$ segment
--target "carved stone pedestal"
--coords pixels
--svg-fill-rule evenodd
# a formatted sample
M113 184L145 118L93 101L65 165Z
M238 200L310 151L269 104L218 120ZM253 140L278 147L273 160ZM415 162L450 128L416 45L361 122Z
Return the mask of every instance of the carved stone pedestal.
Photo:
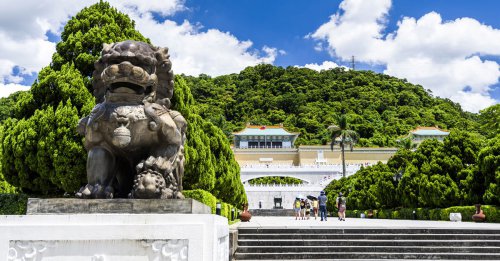
M229 254L229 231L226 218L209 214L83 214L73 215L61 214L53 215L0 216L0 260L75 261L133 261L187 260L198 261L228 260Z

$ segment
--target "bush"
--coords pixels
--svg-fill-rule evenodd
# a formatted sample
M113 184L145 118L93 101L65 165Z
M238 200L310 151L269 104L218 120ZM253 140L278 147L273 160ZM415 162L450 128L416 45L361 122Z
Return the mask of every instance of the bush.
M24 194L0 194L0 215L22 215L26 214L26 211L28 196Z
M210 207L211 209L212 214L215 214L217 200L215 196L214 196L210 193L204 190L198 189L194 190L185 190L182 192L186 198L191 198L200 202Z
M481 208L486 216L486 221L489 222L496 223L500 223L500 207L497 207L489 205L483 205L485 206L481 206Z
M231 212L234 207L235 211L237 210L233 205L223 202L222 201L221 208L221 215L225 217L230 221L231 221ZM235 213L235 219L236 217L236 211Z
M454 207L432 209L422 208L401 208L393 210L390 209L374 210L374 218L385 219L406 219L410 220L413 219L413 211L416 211L417 220L436 220L449 221L449 217L450 213L461 213L462 221L471 222L472 220L472 216L475 212L475 206L452 206ZM500 206L484 205L481 208L486 216L486 222L495 223L500 223ZM361 213L365 213L366 216L369 211L349 210L346 213L346 217L359 218Z
M236 211L239 208L235 208L233 205L223 202L222 202L210 193L204 190L198 189L196 190L184 190L183 193L186 198L191 198L200 202L210 207L211 209L212 214L216 214L216 208L217 202L221 202L221 216L222 216L226 217L230 222L231 218L231 211L234 207ZM238 213L235 213L235 219L237 214Z
M441 214L441 220L449 220L449 214L452 213L461 213L462 219L462 221L472 221L472 217L475 213L475 207L473 206L457 206L455 207L451 207L444 209L442 209Z

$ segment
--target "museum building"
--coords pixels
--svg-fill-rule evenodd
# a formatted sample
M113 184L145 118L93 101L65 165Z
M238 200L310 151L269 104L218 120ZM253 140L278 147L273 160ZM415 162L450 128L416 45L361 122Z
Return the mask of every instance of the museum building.
M332 152L330 145L306 145L294 146L299 133L288 132L282 125L276 126L248 125L241 131L233 133L234 138L233 151L241 170L240 176L246 191L250 209L262 208L267 209L278 207L291 208L293 201L297 195L318 195L331 181L342 177L342 164L340 147L336 146ZM355 147L354 150L345 150L346 172L347 176L354 174L363 166L375 164L380 161L384 163L397 152L397 148L363 148ZM298 185L250 184L249 181L257 178L270 176L289 177L300 179L304 182ZM279 206L275 205L276 200L280 202Z

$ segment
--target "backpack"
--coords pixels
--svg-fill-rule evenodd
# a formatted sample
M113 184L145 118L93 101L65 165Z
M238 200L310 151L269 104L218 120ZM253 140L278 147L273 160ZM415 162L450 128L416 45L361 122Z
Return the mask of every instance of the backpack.
M340 205L344 205L345 207L346 203L346 198L344 197L339 197L338 200L338 204Z

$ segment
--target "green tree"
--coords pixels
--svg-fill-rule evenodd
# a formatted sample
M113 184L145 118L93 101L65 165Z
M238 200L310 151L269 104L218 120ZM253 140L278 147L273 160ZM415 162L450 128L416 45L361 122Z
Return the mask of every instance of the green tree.
M59 72L48 67L41 71L38 81L34 83L28 99L32 99L31 104L36 104L38 108L34 112L19 119L9 118L4 123L4 131L0 136L0 140L2 147L2 172L6 180L15 186L22 188L25 192L49 194L54 193L59 193L63 191L72 192L78 189L85 176L85 162L86 154L82 144L82 139L76 132L75 127L82 114L89 113L93 105L93 98L85 87L80 73L72 65L64 65ZM76 107L73 103L72 97L76 102ZM42 103L38 101L46 101L47 103ZM29 103L23 103L21 107Z
M483 198L485 203L489 204L500 205L500 135L497 135L494 139L490 140L485 148L481 150L478 157L479 161L478 163L480 172L484 178L484 186L485 190Z
M85 85L92 93L92 88L91 79L94 68L94 63L98 60L104 43L112 43L127 40L134 40L148 42L150 41L139 33L135 28L135 22L128 17L128 15L122 13L108 3L101 0L99 3L84 8L67 22L61 35L61 40L56 46L56 51L52 58L51 67L56 70L60 70L65 63L73 63L76 69L82 74L85 81Z
M496 104L496 105L491 106L480 111L479 116L479 120L481 132L485 134L487 137L491 138L495 137L499 132L500 134L500 104Z
M11 114L13 118L5 120L3 126L4 132L0 133L0 142L2 147L1 166L4 179L26 192L47 194L51 193L74 192L85 179L85 164L86 154L82 144L82 137L77 134L75 128L78 119L89 113L94 104L94 98L88 90L90 85L93 66L99 55L103 44L128 39L148 41L133 28L133 21L105 2L100 2L82 10L67 23L61 36L62 41L58 43L51 65L43 69L29 92L21 92Z
M417 144L413 142L412 138L408 137L406 138L405 138L398 140L397 144L397 148L398 147L402 149L409 150L415 149L417 146Z
M338 125L332 125L327 128L330 132L331 144L330 144L332 152L333 151L335 144L339 144L341 151L341 156L343 171L343 177L346 177L345 158L345 146L350 146L352 152L354 144L356 144L359 137L358 133L352 130L348 129L347 117L342 113L337 119Z
M186 189L202 189L210 192L215 196L220 199L236 206L240 206L247 201L245 192L240 177L240 169L224 133L211 122L204 119L196 113L195 101L182 75L175 78L174 98L172 102L175 110L181 112L188 122L187 141L185 147L185 158L186 156L184 187Z
M103 43L116 42L129 39L150 42L134 29L134 22L105 2L100 2L82 10L66 24L51 65L40 72L37 80L33 85L30 92L20 93L12 114L16 117L7 119L2 127L4 131L0 133L0 141L2 148L1 167L6 179L26 192L59 194L65 191L73 194L85 181L85 167L86 153L82 145L83 138L76 133L75 127L80 118L89 114L95 104L94 99L90 92L92 79L93 64L99 57ZM185 189L205 189L223 201L236 205L246 202L245 192L239 176L239 167L235 160L226 137L221 130L208 121L197 115L197 108L189 89L182 77L176 77L173 102L175 109L180 111L188 122L187 140L185 148Z

